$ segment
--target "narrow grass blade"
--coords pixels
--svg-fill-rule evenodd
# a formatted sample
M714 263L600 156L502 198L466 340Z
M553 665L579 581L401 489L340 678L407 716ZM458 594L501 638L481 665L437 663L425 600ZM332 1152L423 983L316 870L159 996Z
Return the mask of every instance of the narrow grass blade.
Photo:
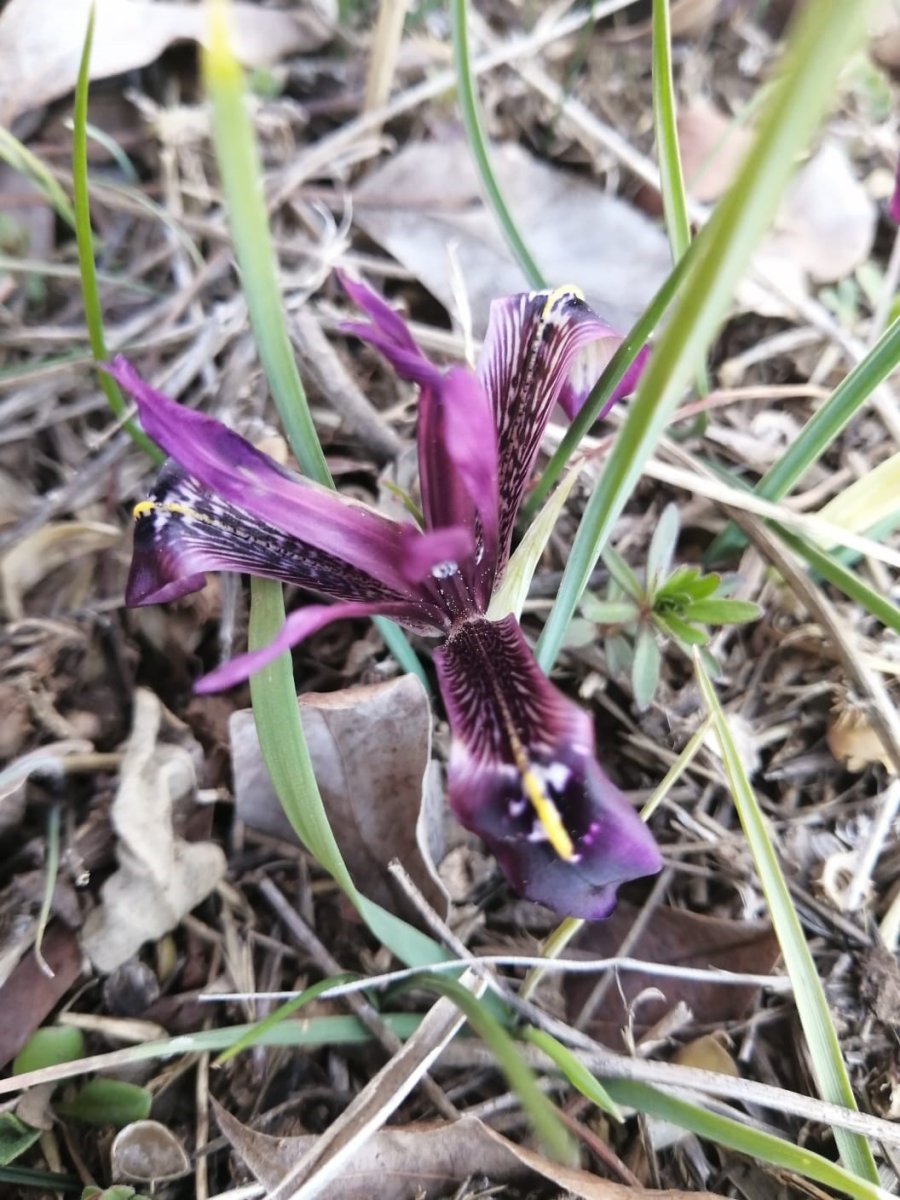
M857 1107L823 988L771 841L764 816L751 786L716 693L696 651L694 661L697 680L719 741L725 772L739 818L753 858L792 987L814 1074L822 1098L853 1110ZM858 1134L835 1128L834 1133L843 1165L861 1179L878 1184L878 1174L867 1140Z
M329 872L361 914L374 935L408 966L429 965L448 956L441 946L400 919L361 895L356 889L330 827L312 767L299 716L290 654L284 654L250 678L251 698L261 751L279 800L298 837L319 863ZM271 642L283 624L285 614L281 585L255 577L251 579L251 607L249 625L249 645L251 650Z
M93 237L91 225L87 151L87 109L90 77L89 72L94 23L94 10L91 6L80 63L74 101L72 166L73 178L74 217L81 282L82 298L91 349L95 362L107 359L103 320L93 248ZM127 405L118 386L105 372L100 372L99 382L113 413L122 420L127 410ZM135 443L157 462L162 462L163 454L133 421L126 421L124 427Z
M574 1158L574 1145L555 1108L538 1086L534 1074L521 1057L514 1041L495 1017L468 989L458 982L438 975L429 975L416 979L416 986L423 986L451 1000L465 1016L469 1025L488 1047L529 1117L537 1135L547 1150L560 1162L571 1163Z
M203 55L204 80L212 106L214 139L234 247L256 342L274 399L293 450L305 474L327 486L333 485L292 351L283 306L262 183L262 171L253 129L246 109L243 73L230 48L227 0L207 0L209 36ZM263 754L274 779L275 769L268 755L276 756L278 773L292 797L300 796L293 813L306 832L297 831L309 849L352 897L358 897L331 833L308 757L296 708L289 654L280 659L278 692L293 713L275 708L265 699L266 686L251 686ZM265 628L273 638L279 626L270 619L276 609L285 617L279 588L260 582L251 594L266 611L250 623L257 635ZM401 631L385 621L378 626L403 666L423 677L422 668Z
M518 618L521 614L536 569L563 508L580 473L581 468L579 464L570 471L537 515L509 560L500 584L493 594L488 613L489 620L499 620L511 613Z
M284 312L262 183L262 170L253 130L247 110L243 73L230 48L227 0L206 0L208 38L202 54L203 78L212 109L214 141L233 243L256 345L278 410L293 451L304 472L319 483L331 485L331 478L310 413L290 342Z
M476 87L470 59L466 12L466 0L451 0L451 16L454 63L459 104L468 143L475 162L485 196L515 258L533 289L542 289L547 286L543 276L530 254L509 211L491 166L487 143L480 114Z
M51 914L54 894L58 878L60 855L61 804L53 803L48 810L46 833L46 852L44 890L35 933L35 955L39 965L44 974L52 978L53 973L42 952L43 939Z
M840 552L832 553L775 521L767 522L783 541L816 572L844 594L858 603L886 627L900 633L900 610L889 597L872 588L841 559ZM752 491L739 477L713 464L709 465L733 486L745 488L748 493Z
M523 1032L523 1038L543 1051L555 1064L574 1088L619 1123L624 1122L624 1116L606 1088L593 1076L570 1049L545 1031L529 1026Z
M652 0L652 86L654 121L664 216L673 259L677 263L688 250L692 240L676 120L676 105L671 54L671 33L670 0ZM704 362L697 369L696 383L698 394L705 395L710 390ZM702 413L699 418L705 428L706 414Z
M0 1095L10 1095L42 1083L57 1082L95 1072L115 1070L133 1063L173 1058L181 1055L224 1051L256 1028L253 1024L244 1024L215 1028L144 1043L0 1080ZM317 1016L303 1019L288 1019L265 1031L259 1040L258 1045L288 1047L312 1047L363 1044L373 1039L371 1034L355 1016ZM412 1013L379 1013L380 1018L388 1028L403 1040L411 1036L421 1023L422 1016Z
M266 1017L253 1025L248 1032L220 1054L212 1065L218 1067L245 1050L259 1043L266 1033L325 991L358 977L349 973L343 975L330 977L319 981L303 990L298 996L280 1005Z
M897 517L897 504L900 497L900 453L895 453L844 489L817 512L817 516L852 532L862 532L874 527L893 524Z
M815 571L845 595L859 604L886 627L900 634L900 609L888 597L871 587L858 575L835 556L774 522L773 528L782 540Z
M687 251L691 239L685 192L685 185L679 150L671 58L671 27L669 0L652 0L652 86L654 119L665 222L674 261L678 261Z
M74 231L76 223L74 210L65 192L48 168L37 156L8 130L0 125L0 158L13 169L25 175L38 187L42 190L48 201L62 220Z
M887 1200L888 1193L876 1184L859 1178L844 1168L817 1154L768 1133L748 1127L729 1117L715 1113L685 1100L671 1096L646 1084L622 1080L605 1080L605 1086L610 1096L620 1103L631 1106L645 1114L671 1123L719 1145L746 1155L753 1161L789 1171L858 1200Z
M44 1192L63 1192L81 1195L84 1190L82 1181L70 1176L33 1169L8 1166L0 1168L0 1183L8 1183L20 1189L38 1189Z
M847 5L839 0L825 0L820 4L799 9L792 25L792 33L753 144L734 183L693 245L687 277L645 370L637 394L579 528L556 601L538 647L538 660L546 670L555 660L583 590L616 521L692 375L696 372L725 314L754 247L772 219L780 197L793 172L797 154L806 145L832 99L838 71L862 35L870 2Z
M782 457L767 471L754 488L755 494L776 502L786 495L840 434L877 387L900 365L900 316L886 329L865 356L843 380L807 423ZM729 526L711 544L705 556L710 563L731 557L746 544L746 538L733 526Z

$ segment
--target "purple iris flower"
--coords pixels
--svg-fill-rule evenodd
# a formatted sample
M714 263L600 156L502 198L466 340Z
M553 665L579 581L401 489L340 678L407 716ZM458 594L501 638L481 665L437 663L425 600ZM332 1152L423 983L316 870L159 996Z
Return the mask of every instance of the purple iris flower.
M592 721L544 677L513 615L494 622L486 617L490 598L508 559L514 524L550 413L558 402L571 417L579 408L620 340L572 288L519 295L495 302L477 370L437 368L422 354L403 321L380 297L363 285L343 278L343 286L368 320L345 327L380 350L401 376L419 385L417 438L423 527L398 521L291 473L216 420L180 406L148 386L121 357L108 370L136 401L144 429L169 456L149 499L137 504L134 555L126 596L130 606L168 601L204 587L207 570L244 572L296 584L337 603L309 605L293 611L270 646L236 657L199 681L198 691L214 691L244 679L278 654L334 620L384 613L409 629L442 637L434 661L453 736L448 775L449 802L459 821L488 844L517 893L562 914L594 919L610 914L618 884L660 870L660 854L649 831L594 759ZM619 392L630 389L641 365L637 362Z

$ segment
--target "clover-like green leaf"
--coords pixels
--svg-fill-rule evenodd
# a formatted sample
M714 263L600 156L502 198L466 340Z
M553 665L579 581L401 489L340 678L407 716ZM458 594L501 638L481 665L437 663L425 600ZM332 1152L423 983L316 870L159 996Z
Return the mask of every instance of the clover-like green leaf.
M693 622L716 625L747 623L758 620L762 611L759 605L752 602L722 598L713 598L691 603L681 614L684 619Z
M637 576L624 559L610 547L606 547L602 557L611 577L625 593L640 603L643 599L645 594L644 588Z
M654 614L654 621L663 633L688 647L695 645L701 646L707 644L709 640L709 634L704 630L689 623L673 613Z
M639 615L639 610L634 602L627 600L608 600L604 601L587 592L582 602L581 610L584 617L597 624L608 625L620 625L635 621Z
M656 639L654 627L644 623L639 629L635 644L631 676L635 703L639 709L645 709L650 705L658 684L661 665L661 652Z
M646 565L646 590L651 596L655 595L661 582L669 572L677 543L680 529L678 509L674 503L669 503L663 510L652 535L648 549Z

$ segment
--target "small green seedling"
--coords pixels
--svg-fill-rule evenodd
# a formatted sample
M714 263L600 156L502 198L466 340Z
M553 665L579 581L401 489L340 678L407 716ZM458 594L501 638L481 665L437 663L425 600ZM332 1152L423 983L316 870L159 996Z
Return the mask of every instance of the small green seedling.
M672 641L690 658L692 647L698 646L708 671L718 675L718 666L706 647L710 637L709 627L749 622L758 619L762 611L757 604L727 597L732 583L715 573L703 574L695 567L671 567L679 533L678 508L672 503L664 509L649 545L643 582L619 554L607 546L602 555L610 576L605 600L587 592L581 603L583 622L574 632L579 643L586 639L588 624L605 628L604 646L610 674L630 674L635 702L640 709L648 708L657 689L662 659L661 643L665 638Z

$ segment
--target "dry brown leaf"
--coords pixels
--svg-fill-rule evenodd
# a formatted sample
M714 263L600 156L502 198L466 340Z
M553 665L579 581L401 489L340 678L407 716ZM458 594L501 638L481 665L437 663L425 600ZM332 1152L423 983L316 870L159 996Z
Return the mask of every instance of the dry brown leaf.
M870 721L868 716L862 709L844 708L835 715L826 731L826 740L833 757L852 773L862 772L871 765L879 763L891 774L894 770L891 758L877 731Z
M407 675L375 685L354 687L327 694L308 693L299 697L301 720L317 780L334 834L356 885L365 895L386 907L415 916L387 868L391 859L398 858L437 912L447 914L448 897L434 870L434 857L438 854L441 823L441 796L431 764L431 710L423 687L413 676ZM236 805L239 817L252 828L294 841L295 836L275 793L262 760L251 709L234 713L229 723Z
M732 183L752 141L753 133L734 118L729 118L704 96L697 95L679 111L677 121L679 146L686 185L691 195L700 202L709 203L718 199Z
M737 973L764 974L770 972L779 957L778 941L768 923L736 921L705 916L681 909L659 908L629 952L632 957L650 962L701 968L718 968ZM627 1009L639 994L651 989L661 996L656 999L650 991L635 1011L633 1031L638 1040L678 1005L686 1005L701 1023L721 1027L744 1016L757 994L756 987L676 978L663 978L654 974L627 970L606 992L587 1027L592 1036L615 1049L624 1048L621 1030L628 1024ZM634 925L640 910L623 901L608 920L588 925L576 944L579 955L595 958L613 957ZM597 980L587 976L569 976L564 986L569 1017L576 1020L594 989Z
M521 1180L545 1180L567 1190L568 1195L586 1200L688 1200L688 1193L677 1191L654 1191L630 1188L597 1178L586 1171L559 1166L538 1154L513 1143L471 1116L452 1123L436 1122L386 1128L374 1134L358 1152L352 1168L327 1184L329 1200L423 1200L446 1195L448 1189L475 1177L495 1184ZM273 1189L318 1139L313 1136L278 1138L253 1132L213 1102L221 1129L245 1164L267 1190ZM689 1193L693 1200L710 1200L711 1193Z
M719 1040L711 1034L706 1034L678 1048L673 1057L673 1061L680 1065L725 1074L736 1078L740 1076L740 1072L734 1060Z
M49 523L16 543L0 559L0 585L5 609L11 619L18 620L24 616L24 595L52 571L75 559L107 549L118 544L122 538L121 530L116 527L93 522L66 521Z
M118 840L119 869L102 885L100 906L89 914L83 930L83 945L98 971L110 972L136 953L143 943L169 932L216 887L225 874L226 862L221 847L209 842L188 843L174 834L172 818L173 804L195 786L192 756L182 747L157 743L162 709L157 698L147 690L136 692L133 728L121 766L119 785L110 815Z
M495 219L482 202L480 186L468 146L463 141L410 143L364 179L354 193L356 223L389 251L451 312L455 312L453 257L466 287L476 334L484 331L491 299L525 290L529 284L511 256ZM638 211L589 180L536 159L516 144L498 144L492 148L492 163L502 191L538 265L553 285L577 284L596 309L615 329L626 330L643 310L671 268L670 250L663 230Z
M0 1011L3 1015L0 1025L0 1069L12 1060L33 1033L56 1006L82 973L83 958L76 935L57 921L52 921L45 933L41 947L42 956L53 971L52 977L43 972L33 952L24 955L0 988ZM30 946L33 936L27 940Z
M794 318L790 299L807 296L810 281L816 284L836 282L850 275L871 253L877 222L877 207L857 178L847 154L837 142L824 143L806 164L800 168L786 192L776 218L773 231L766 238L754 260L755 266L788 298L786 303L770 286L762 288L750 277L741 284L738 293L740 304L765 316Z
M21 114L68 94L74 88L92 0L10 0L0 17L0 124L9 125ZM105 78L151 64L174 42L203 40L207 16L204 5L167 0L96 0L96 15L91 60L91 79ZM266 67L292 54L315 51L329 39L336 17L335 0L308 0L296 14L239 2L229 5L233 50L240 61L247 67Z

